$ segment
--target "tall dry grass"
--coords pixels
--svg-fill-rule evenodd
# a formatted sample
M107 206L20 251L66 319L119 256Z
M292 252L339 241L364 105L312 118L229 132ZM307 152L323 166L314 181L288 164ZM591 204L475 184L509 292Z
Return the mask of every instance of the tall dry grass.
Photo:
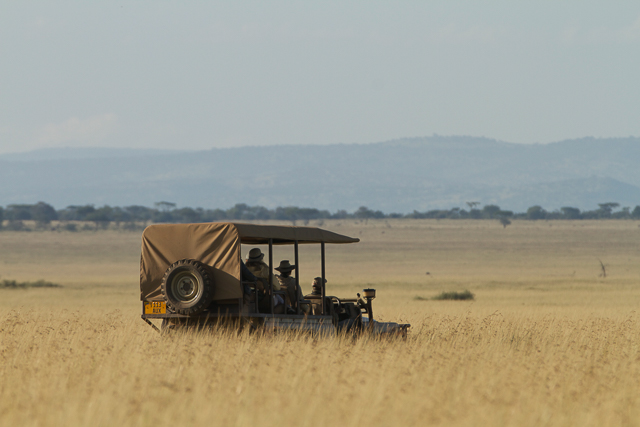
M221 426L342 425L515 425L519 426L560 425L636 425L640 416L640 353L638 343L640 324L636 313L616 319L593 317L571 320L548 316L504 316L498 313L484 317L432 315L422 317L406 341L340 337L317 337L286 333L267 335L221 330L160 336L141 322L117 311L98 316L68 310L56 314L14 310L0 316L0 420L3 425L38 426L112 426L217 425Z
M373 311L383 320L397 320L413 324L407 341L286 334L264 335L225 330L161 336L139 319L138 283L139 235L114 232L78 233L0 233L0 278L10 280L51 280L65 287L0 291L0 425L42 426L285 425L470 425L564 426L638 425L640 402L640 320L636 311L640 301L639 225L630 221L582 222L516 222L505 229L498 223L479 221L370 221L366 223L327 222L324 227L363 239L360 245L328 247L328 276L331 293L348 296L368 285L379 289ZM303 288L317 268L318 248L302 247ZM414 299L468 289L476 295L475 301L439 301ZM610 270L607 279L599 277L599 258ZM286 248L278 248L278 259L291 256Z

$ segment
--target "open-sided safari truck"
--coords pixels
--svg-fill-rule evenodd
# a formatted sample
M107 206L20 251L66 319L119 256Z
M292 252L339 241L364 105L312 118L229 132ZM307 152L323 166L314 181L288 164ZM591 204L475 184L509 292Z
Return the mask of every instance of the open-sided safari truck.
M140 283L143 319L157 330L151 319L162 319L162 328L190 325L196 326L220 320L235 320L241 325L270 329L296 329L330 333L342 330L351 332L370 331L374 333L406 336L408 324L376 322L373 318L372 301L375 297L375 289L366 289L355 298L339 298L327 294L325 287L325 244L342 244L359 242L360 240L317 228L244 224L240 223L201 223L197 224L160 224L147 227L142 236ZM292 245L294 250L295 280L298 287L299 273L298 244L320 244L321 291L298 300L297 310L277 310L273 302L278 300L271 273L263 290L259 291L255 283L243 281L241 250L241 245L268 245L268 264L270 273L274 270L273 245ZM305 306L314 310L300 310Z

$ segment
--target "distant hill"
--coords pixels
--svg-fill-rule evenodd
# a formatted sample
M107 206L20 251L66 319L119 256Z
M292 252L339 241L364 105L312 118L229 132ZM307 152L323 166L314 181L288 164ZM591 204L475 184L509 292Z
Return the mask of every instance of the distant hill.
M36 150L27 152L11 153L0 155L0 160L24 162L40 161L80 159L101 158L132 157L153 155L172 154L181 152L185 154L185 151L173 150L145 149L105 148L100 147L80 148L74 148L68 147L66 148L49 148Z
M583 209L595 209L598 203L615 202L631 207L640 204L640 138L580 139L546 144L520 145L483 138L434 136L422 138L409 138L378 143L300 146L243 147L192 152L180 151L109 149L52 149L0 156L0 205L45 201L59 208L74 204L145 205L164 200L183 206L211 208L227 208L239 202L270 207L293 205L332 210L345 209L351 211L363 206L389 213L457 207L467 208L465 202L476 201L520 212L537 203L549 211L567 205Z

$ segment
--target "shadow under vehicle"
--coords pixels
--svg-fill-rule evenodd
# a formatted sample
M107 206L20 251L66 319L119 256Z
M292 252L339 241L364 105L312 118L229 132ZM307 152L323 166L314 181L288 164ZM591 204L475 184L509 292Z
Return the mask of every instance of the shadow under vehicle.
M360 240L318 228L246 224L242 223L201 223L197 224L158 224L147 227L142 234L140 274L140 286L142 306L142 318L155 329L160 330L151 320L162 319L162 329L189 326L198 326L223 321L235 321L240 327L249 326L256 329L292 329L333 334L340 331L356 333L368 331L376 334L406 336L410 324L374 321L372 301L375 297L375 289L366 289L355 298L340 298L326 294L325 285L317 295L308 295L297 302L297 310L279 310L273 305L279 293L284 301L284 292L274 290L273 275L269 275L264 291L259 291L256 282L242 281L241 245L268 245L268 264L270 273L274 270L273 245L292 245L294 250L295 280L298 287L299 269L298 248L300 244L320 244L321 283L325 283L325 244L339 244L356 243Z

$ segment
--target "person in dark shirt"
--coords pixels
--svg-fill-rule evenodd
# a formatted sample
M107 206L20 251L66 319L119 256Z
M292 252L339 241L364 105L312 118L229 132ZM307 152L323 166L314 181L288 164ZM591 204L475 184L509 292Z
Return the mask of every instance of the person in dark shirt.
M252 292L251 287L247 282L258 282L258 278L250 271L241 259L241 279L243 283L243 290L245 294L249 294Z

